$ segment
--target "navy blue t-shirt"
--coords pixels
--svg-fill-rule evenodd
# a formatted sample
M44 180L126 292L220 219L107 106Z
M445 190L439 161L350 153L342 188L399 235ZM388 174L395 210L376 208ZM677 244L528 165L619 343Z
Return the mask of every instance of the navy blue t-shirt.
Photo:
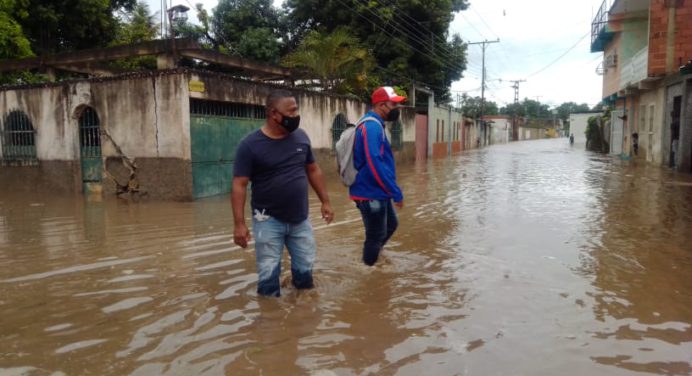
M302 129L298 129L282 139L273 139L267 136L259 129L242 139L237 150L234 165L234 177L247 177L251 180L252 193L251 206L253 210L258 210L281 221L294 224L302 222L308 218L308 181L306 169L306 164L310 164L315 162L311 149L309 137Z

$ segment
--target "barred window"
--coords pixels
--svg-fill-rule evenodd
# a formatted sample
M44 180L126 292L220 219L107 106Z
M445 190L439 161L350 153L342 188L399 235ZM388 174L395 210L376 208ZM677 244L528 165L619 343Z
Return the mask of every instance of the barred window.
M237 118L254 119L260 120L266 118L265 106L241 103L215 101L190 98L190 113L194 115L198 115L215 116Z
M5 161L35 161L37 158L35 138L36 140L36 132L29 118L23 111L17 110L13 110L6 115L3 123L4 127L1 132L2 144L2 159Z

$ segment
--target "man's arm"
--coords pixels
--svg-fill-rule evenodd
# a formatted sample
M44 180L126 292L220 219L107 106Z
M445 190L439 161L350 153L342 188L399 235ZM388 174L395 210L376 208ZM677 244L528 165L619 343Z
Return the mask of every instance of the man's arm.
M314 162L306 164L306 171L310 184L322 203L321 212L323 218L327 223L331 223L334 217L333 211L331 207L329 196L326 187L324 176L319 166Z
M231 199L234 222L234 243L245 249L251 237L248 227L245 222L244 213L245 204L246 200L247 188L249 181L249 177L234 177L232 183L232 190Z

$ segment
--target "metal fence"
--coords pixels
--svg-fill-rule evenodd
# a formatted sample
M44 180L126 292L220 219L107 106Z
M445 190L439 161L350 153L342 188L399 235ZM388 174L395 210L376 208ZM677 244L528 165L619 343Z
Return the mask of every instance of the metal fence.
M236 118L255 119L266 119L266 114L265 107L258 105L238 103L205 100L192 98L190 100L190 113L194 115L216 116Z
M12 110L4 119L3 129L0 133L2 145L2 160L7 161L31 161L37 159L36 146L36 132L28 116L23 112L19 110Z

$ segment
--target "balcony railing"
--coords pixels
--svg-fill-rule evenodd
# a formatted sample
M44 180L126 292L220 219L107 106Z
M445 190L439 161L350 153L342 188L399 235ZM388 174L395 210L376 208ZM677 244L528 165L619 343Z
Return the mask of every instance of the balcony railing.
M609 11L612 5L612 0L604 0L601 5L592 23L591 32L591 52L596 52L603 51L604 42L603 39L606 35Z
M635 54L631 59L627 61L621 66L620 75L620 89L622 90L636 85L648 77L648 46L647 46Z

